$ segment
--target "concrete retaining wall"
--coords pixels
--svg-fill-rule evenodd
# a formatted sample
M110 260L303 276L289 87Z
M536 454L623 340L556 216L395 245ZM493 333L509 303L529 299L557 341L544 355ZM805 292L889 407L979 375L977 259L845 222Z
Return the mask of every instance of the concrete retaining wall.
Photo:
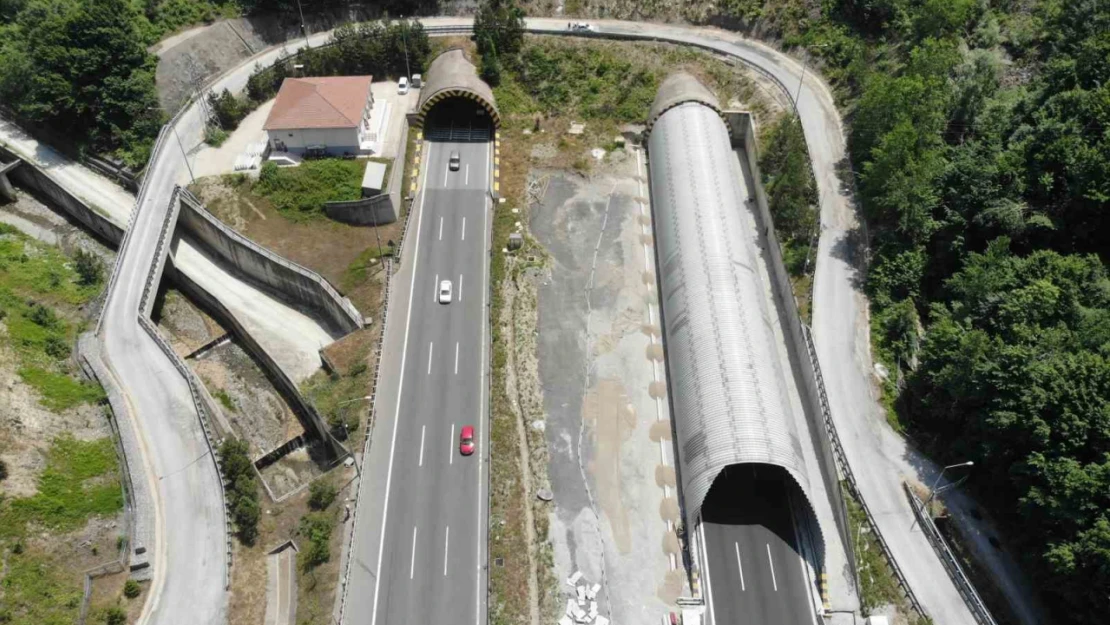
M336 457L344 455L346 451L329 433L327 423L315 408L300 392L296 384L289 378L278 364L220 301L195 282L186 273L177 271L172 255L166 267L166 273L189 299L200 306L234 334L259 365L274 386L300 418L305 427L329 448ZM189 242L194 245L199 244L190 237Z
M180 232L190 234L191 241L232 267L241 275L263 288L268 292L300 309L314 313L336 334L346 334L362 327L364 319L355 306L320 275L288 260L256 244L224 224L208 212L197 198L187 191L181 190Z
M393 193L352 201L334 202L325 202L324 211L329 218L348 224L362 226L366 225L373 226L388 224L396 221L399 211Z
M22 165L17 167L8 174L10 180L27 188L45 197L56 206L64 210L83 225L106 241L118 247L123 237L124 229L82 200L67 191L47 173L25 160ZM0 145L0 161L7 163L17 160L23 160L5 146Z
M734 144L743 147L750 173L754 180L747 181L749 188L753 189L757 206L757 225L765 237L770 256L769 268L775 297L783 313L784 335L795 376L801 383L798 387L804 406L812 438L817 442L816 449L826 489L830 497L838 531L854 573L855 567L850 528L839 482L839 474L829 433L823 425L823 410L816 372L809 351L789 276L785 266L779 241L775 231L758 163L758 149L751 117L748 112L725 112L731 124Z

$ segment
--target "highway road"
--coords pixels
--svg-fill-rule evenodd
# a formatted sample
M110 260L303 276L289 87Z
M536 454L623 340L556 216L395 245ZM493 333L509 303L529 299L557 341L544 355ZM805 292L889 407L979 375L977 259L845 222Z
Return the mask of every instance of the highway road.
M360 507L356 520L350 588L344 622L354 625L483 623L485 619L486 575L486 478L488 467L486 349L491 143L426 143L424 174L406 249L413 249L407 308L403 318L390 317L389 324L402 323L404 339L400 352L400 374L392 412L383 409L363 475L385 476L385 480L363 480ZM474 425L477 448L473 456L462 456L458 448L461 428ZM437 302L437 287L442 280L452 281L453 301L447 305ZM447 162L452 151L460 152L460 170L450 172Z
M728 497L721 497L721 491L711 492L702 510L703 519L698 529L706 558L705 581L711 625L816 625L813 593L799 549L794 511L787 494L792 485L787 485L776 467L747 465L731 470L723 482L714 485L714 489L727 485Z

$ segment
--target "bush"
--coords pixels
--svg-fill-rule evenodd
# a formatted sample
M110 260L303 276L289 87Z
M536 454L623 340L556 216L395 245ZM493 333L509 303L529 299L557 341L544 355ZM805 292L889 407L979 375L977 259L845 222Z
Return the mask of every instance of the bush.
M8 468L6 462L0 458L0 482L6 479L8 475Z
M260 517L259 490L252 463L249 457L249 444L245 441L229 438L219 448L220 464L226 484L226 496L240 541L247 545L252 545L258 536L258 522Z
M138 597L141 593L141 587L137 581L132 579L127 579L123 588L123 594L126 598L133 599Z
M220 147L227 139L230 135L226 131L220 128L211 125L206 127L204 142L213 147Z
M310 570L330 560L330 543L333 520L331 515L321 512L313 512L302 517L298 529L298 533L308 539L308 545L301 554L302 565L306 570Z
M126 625L127 621L127 614L123 609L117 606L113 606L105 612L104 621L106 625Z
M104 268L99 258L94 254L86 251L82 249L78 249L75 258L75 269L79 277L79 284L83 286L92 286L100 283L103 278Z
M310 495L308 501L309 506L314 510L320 511L325 509L333 503L336 498L337 492L336 487L329 482L321 480L317 480L310 485Z
M258 181L254 188L257 193L269 199L277 210L293 220L307 219L323 214L324 202L357 200L361 197L361 182L365 163L361 161L328 158L304 162L295 168L280 168L269 162L263 165Z

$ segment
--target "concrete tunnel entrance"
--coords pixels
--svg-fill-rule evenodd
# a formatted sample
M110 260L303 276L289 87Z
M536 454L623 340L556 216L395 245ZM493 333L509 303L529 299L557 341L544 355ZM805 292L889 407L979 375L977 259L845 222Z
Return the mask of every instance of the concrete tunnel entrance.
M424 128L426 138L430 130L438 134L445 125L454 132L453 122L460 122L468 127L472 118L479 129L480 140L487 140L491 132L500 126L500 115L490 86L479 78L475 67L467 58L462 49L452 49L444 52L434 59L428 69L413 119L414 125ZM464 139L442 139L443 140L472 140Z

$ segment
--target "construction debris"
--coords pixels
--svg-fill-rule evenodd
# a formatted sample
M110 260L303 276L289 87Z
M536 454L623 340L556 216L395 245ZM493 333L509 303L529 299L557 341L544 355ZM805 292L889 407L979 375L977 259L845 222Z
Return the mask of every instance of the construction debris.
M564 581L575 590L575 596L567 599L564 616L560 618L559 625L609 625L609 619L599 614L598 602L595 600L602 585L598 584L589 585L583 578L581 571L577 571Z

